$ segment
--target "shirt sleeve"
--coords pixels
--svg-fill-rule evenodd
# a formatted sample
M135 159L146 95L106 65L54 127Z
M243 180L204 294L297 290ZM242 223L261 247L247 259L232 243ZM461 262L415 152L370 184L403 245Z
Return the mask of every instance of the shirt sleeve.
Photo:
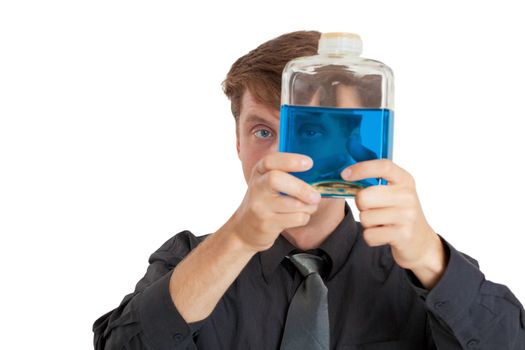
M442 239L449 256L448 264L444 274L431 291L424 289L415 276L408 271L408 278L413 288L425 304L428 314L428 324L433 341L438 349L480 349L525 350L525 312L520 302L506 286L488 281L480 270L477 261L466 255L459 252L449 243Z
M197 336L203 321L187 324L173 304L169 291L170 278L174 268L186 255L200 243L202 237L197 238L190 231L182 231L167 241L154 253L149 257L149 266L145 275L137 284L134 292L125 296L118 307L100 317L93 325L94 339L94 346L96 350L103 350L124 349L128 350L149 349L197 349L193 340Z

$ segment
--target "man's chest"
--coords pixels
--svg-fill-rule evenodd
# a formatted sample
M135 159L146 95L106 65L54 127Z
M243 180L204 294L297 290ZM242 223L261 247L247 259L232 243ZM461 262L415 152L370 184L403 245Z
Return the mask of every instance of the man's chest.
M401 271L390 271L386 278L374 276L365 277L345 271L331 280L327 281L331 342L331 349L411 349L405 340L410 340L410 344L420 344L413 349L420 349L425 340L425 325L426 315L423 304L404 281ZM201 330L198 343L215 343L226 349L278 349L281 340L289 304L297 288L301 282L301 278L284 271L277 271L270 281L259 278L240 278L231 286Z

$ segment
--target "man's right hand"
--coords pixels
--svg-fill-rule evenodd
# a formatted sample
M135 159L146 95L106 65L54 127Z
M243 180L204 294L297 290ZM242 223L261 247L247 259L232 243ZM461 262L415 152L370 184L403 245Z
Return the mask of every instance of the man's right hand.
M313 166L312 160L305 155L275 152L264 157L253 167L246 194L240 206L228 221L216 232L208 237L175 267L170 280L170 294L177 309L186 322L196 322L209 316L227 289L235 280L256 252L269 249L282 231L289 228L307 225L311 215L316 211L320 200L320 194L310 185L287 172L305 171ZM301 164L302 159L307 159L307 164Z
M260 159L253 169L248 184L248 188L242 203L230 220L234 233L248 249L257 252L269 249L282 231L288 228L304 226L308 223L312 214L317 210L321 195L312 186L287 172L301 172L310 169L313 165L312 159L307 156L295 153L273 152ZM279 192L288 194L283 195Z

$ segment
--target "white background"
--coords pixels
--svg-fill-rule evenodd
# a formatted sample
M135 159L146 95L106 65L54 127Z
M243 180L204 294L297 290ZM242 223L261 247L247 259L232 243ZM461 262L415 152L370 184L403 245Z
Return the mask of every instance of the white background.
M293 30L346 31L359 33L364 41L364 56L382 61L394 69L396 90L394 161L414 175L428 222L457 248L478 259L488 279L508 285L521 300L525 300L525 283L522 277L524 198L523 138L524 26L518 2L506 1L316 1L202 2L180 1L15 1L0 2L0 264L1 271L0 310L3 348L92 349L92 324L100 315L116 307L146 271L148 256L170 237L186 228L199 235L214 232L232 215L247 189L235 148L234 122L220 85L233 61L266 40Z

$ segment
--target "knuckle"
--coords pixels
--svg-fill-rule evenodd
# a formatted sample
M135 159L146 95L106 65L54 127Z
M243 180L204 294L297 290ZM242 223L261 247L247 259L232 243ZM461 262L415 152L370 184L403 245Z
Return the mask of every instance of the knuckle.
M309 214L314 210L313 205L306 204L302 201L294 198L294 204L293 206L294 210L304 212Z
M372 231L369 229L365 229L363 232L363 238L365 242L369 245L372 244L372 240L371 235L372 237Z
M279 175L278 171L274 170L272 170L267 173L267 181L269 185L271 188L275 188L278 186L279 180Z
M296 214L297 220L297 224L302 225L306 225L309 221L311 216L306 213L301 213L303 212Z
M272 169L272 161L270 156L268 155L264 157L263 157L260 162L263 169L267 171Z
M360 208L365 208L366 204L369 200L369 191L365 190L361 190L357 193L356 198L356 205Z
M382 162L382 166L383 166L386 173L388 173L392 172L394 168L394 164L393 164L392 160L388 159L383 159Z
M302 186L300 189L300 194L301 198L309 198L312 190L311 191L310 186L306 185L307 186Z
M362 210L363 206L361 197L358 192L356 196L355 197L355 202L358 209Z
M292 212L300 211L302 209L301 202L295 198L291 197L288 197L283 199L283 201L280 206L281 210L281 211Z
M311 215L315 213L318 209L318 203L316 204L312 204L307 206L307 212Z
M368 216L367 212L363 211L362 210L359 214L360 221L361 223L364 227L368 227Z

